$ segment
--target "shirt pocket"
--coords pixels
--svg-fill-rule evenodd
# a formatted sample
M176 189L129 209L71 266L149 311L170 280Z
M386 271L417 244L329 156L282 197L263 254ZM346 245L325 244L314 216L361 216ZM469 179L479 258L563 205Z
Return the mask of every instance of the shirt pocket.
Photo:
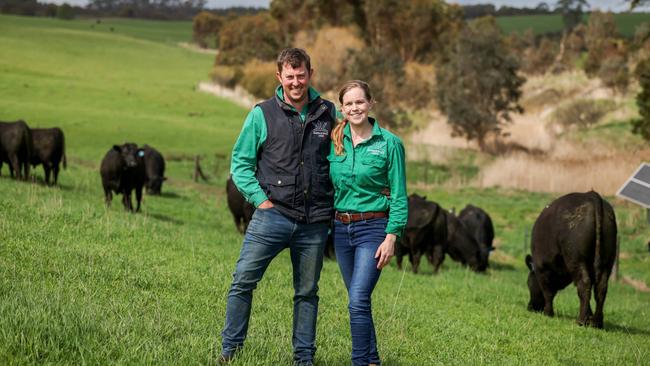
M348 180L350 176L350 171L347 162L347 154L339 155L332 154L327 157L330 164L330 168L329 175L331 180L335 187L339 187L343 184Z
M360 161L360 166L357 172L356 178L359 185L368 188L385 187L387 183L387 159L383 156L365 156Z

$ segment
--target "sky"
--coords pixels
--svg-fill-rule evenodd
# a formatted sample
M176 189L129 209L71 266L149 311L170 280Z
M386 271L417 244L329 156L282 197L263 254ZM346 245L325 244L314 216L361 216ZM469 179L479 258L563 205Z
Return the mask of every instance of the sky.
M462 5L484 3L491 3L498 7L505 5L516 7L534 7L543 0L490 0L456 0L449 3L456 2ZM208 7L213 8L224 8L234 6L242 6L263 7L267 8L271 0L208 0ZM592 9L599 9L604 11L608 10L615 11L623 11L627 10L627 4L622 0L587 0ZM50 2L60 4L66 2L70 4L85 6L89 0L39 0L42 2ZM544 1L552 7L557 0ZM650 8L647 7L642 10L650 11Z

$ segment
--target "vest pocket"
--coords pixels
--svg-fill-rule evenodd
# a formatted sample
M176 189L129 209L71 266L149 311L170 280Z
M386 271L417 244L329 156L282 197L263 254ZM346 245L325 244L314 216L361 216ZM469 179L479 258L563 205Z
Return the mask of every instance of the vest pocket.
M293 207L294 205L295 188L296 176L271 176L264 179L267 186L267 196L274 202L278 202L288 207Z
M312 190L312 201L315 207L324 208L331 208L333 204L334 190L329 174L318 174L313 177Z

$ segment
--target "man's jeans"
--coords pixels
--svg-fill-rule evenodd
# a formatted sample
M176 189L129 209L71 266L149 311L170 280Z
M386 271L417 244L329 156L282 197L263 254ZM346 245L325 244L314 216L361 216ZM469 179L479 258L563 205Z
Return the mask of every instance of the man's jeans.
M231 354L242 347L247 334L252 302L252 294L272 259L276 257L284 248L289 247L293 270L294 301L293 318L293 342L294 361L298 364L311 364L316 349L315 336L318 305L318 282L322 267L324 246L328 230L328 223L301 223L285 216L274 208L256 210L246 232L230 290L228 294L225 324L222 334L222 354Z
M380 364L380 360L377 350L375 330L371 310L371 295L381 273L377 268L378 261L374 257L379 246L386 237L385 231L387 223L387 218L380 218L344 224L336 220L334 237L336 257L348 292L351 335L352 341L352 365L357 366L372 364Z

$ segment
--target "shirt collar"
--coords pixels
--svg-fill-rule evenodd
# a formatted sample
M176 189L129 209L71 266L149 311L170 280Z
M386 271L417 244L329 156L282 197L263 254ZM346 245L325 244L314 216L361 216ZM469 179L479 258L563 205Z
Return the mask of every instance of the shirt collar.
M310 86L309 88L308 86L308 103L312 102L314 100L319 97L320 97L320 95L315 89ZM278 85L276 89L276 95L277 95L279 99L286 103L285 99L284 98L283 89L281 85Z
M372 127L372 131L371 138L375 136L380 136L382 135L380 125L379 127L379 122L375 119L371 117L368 117L370 123L371 123ZM349 123L346 123L345 127L344 128L344 136L350 138L351 140L351 132L350 128L351 128Z

